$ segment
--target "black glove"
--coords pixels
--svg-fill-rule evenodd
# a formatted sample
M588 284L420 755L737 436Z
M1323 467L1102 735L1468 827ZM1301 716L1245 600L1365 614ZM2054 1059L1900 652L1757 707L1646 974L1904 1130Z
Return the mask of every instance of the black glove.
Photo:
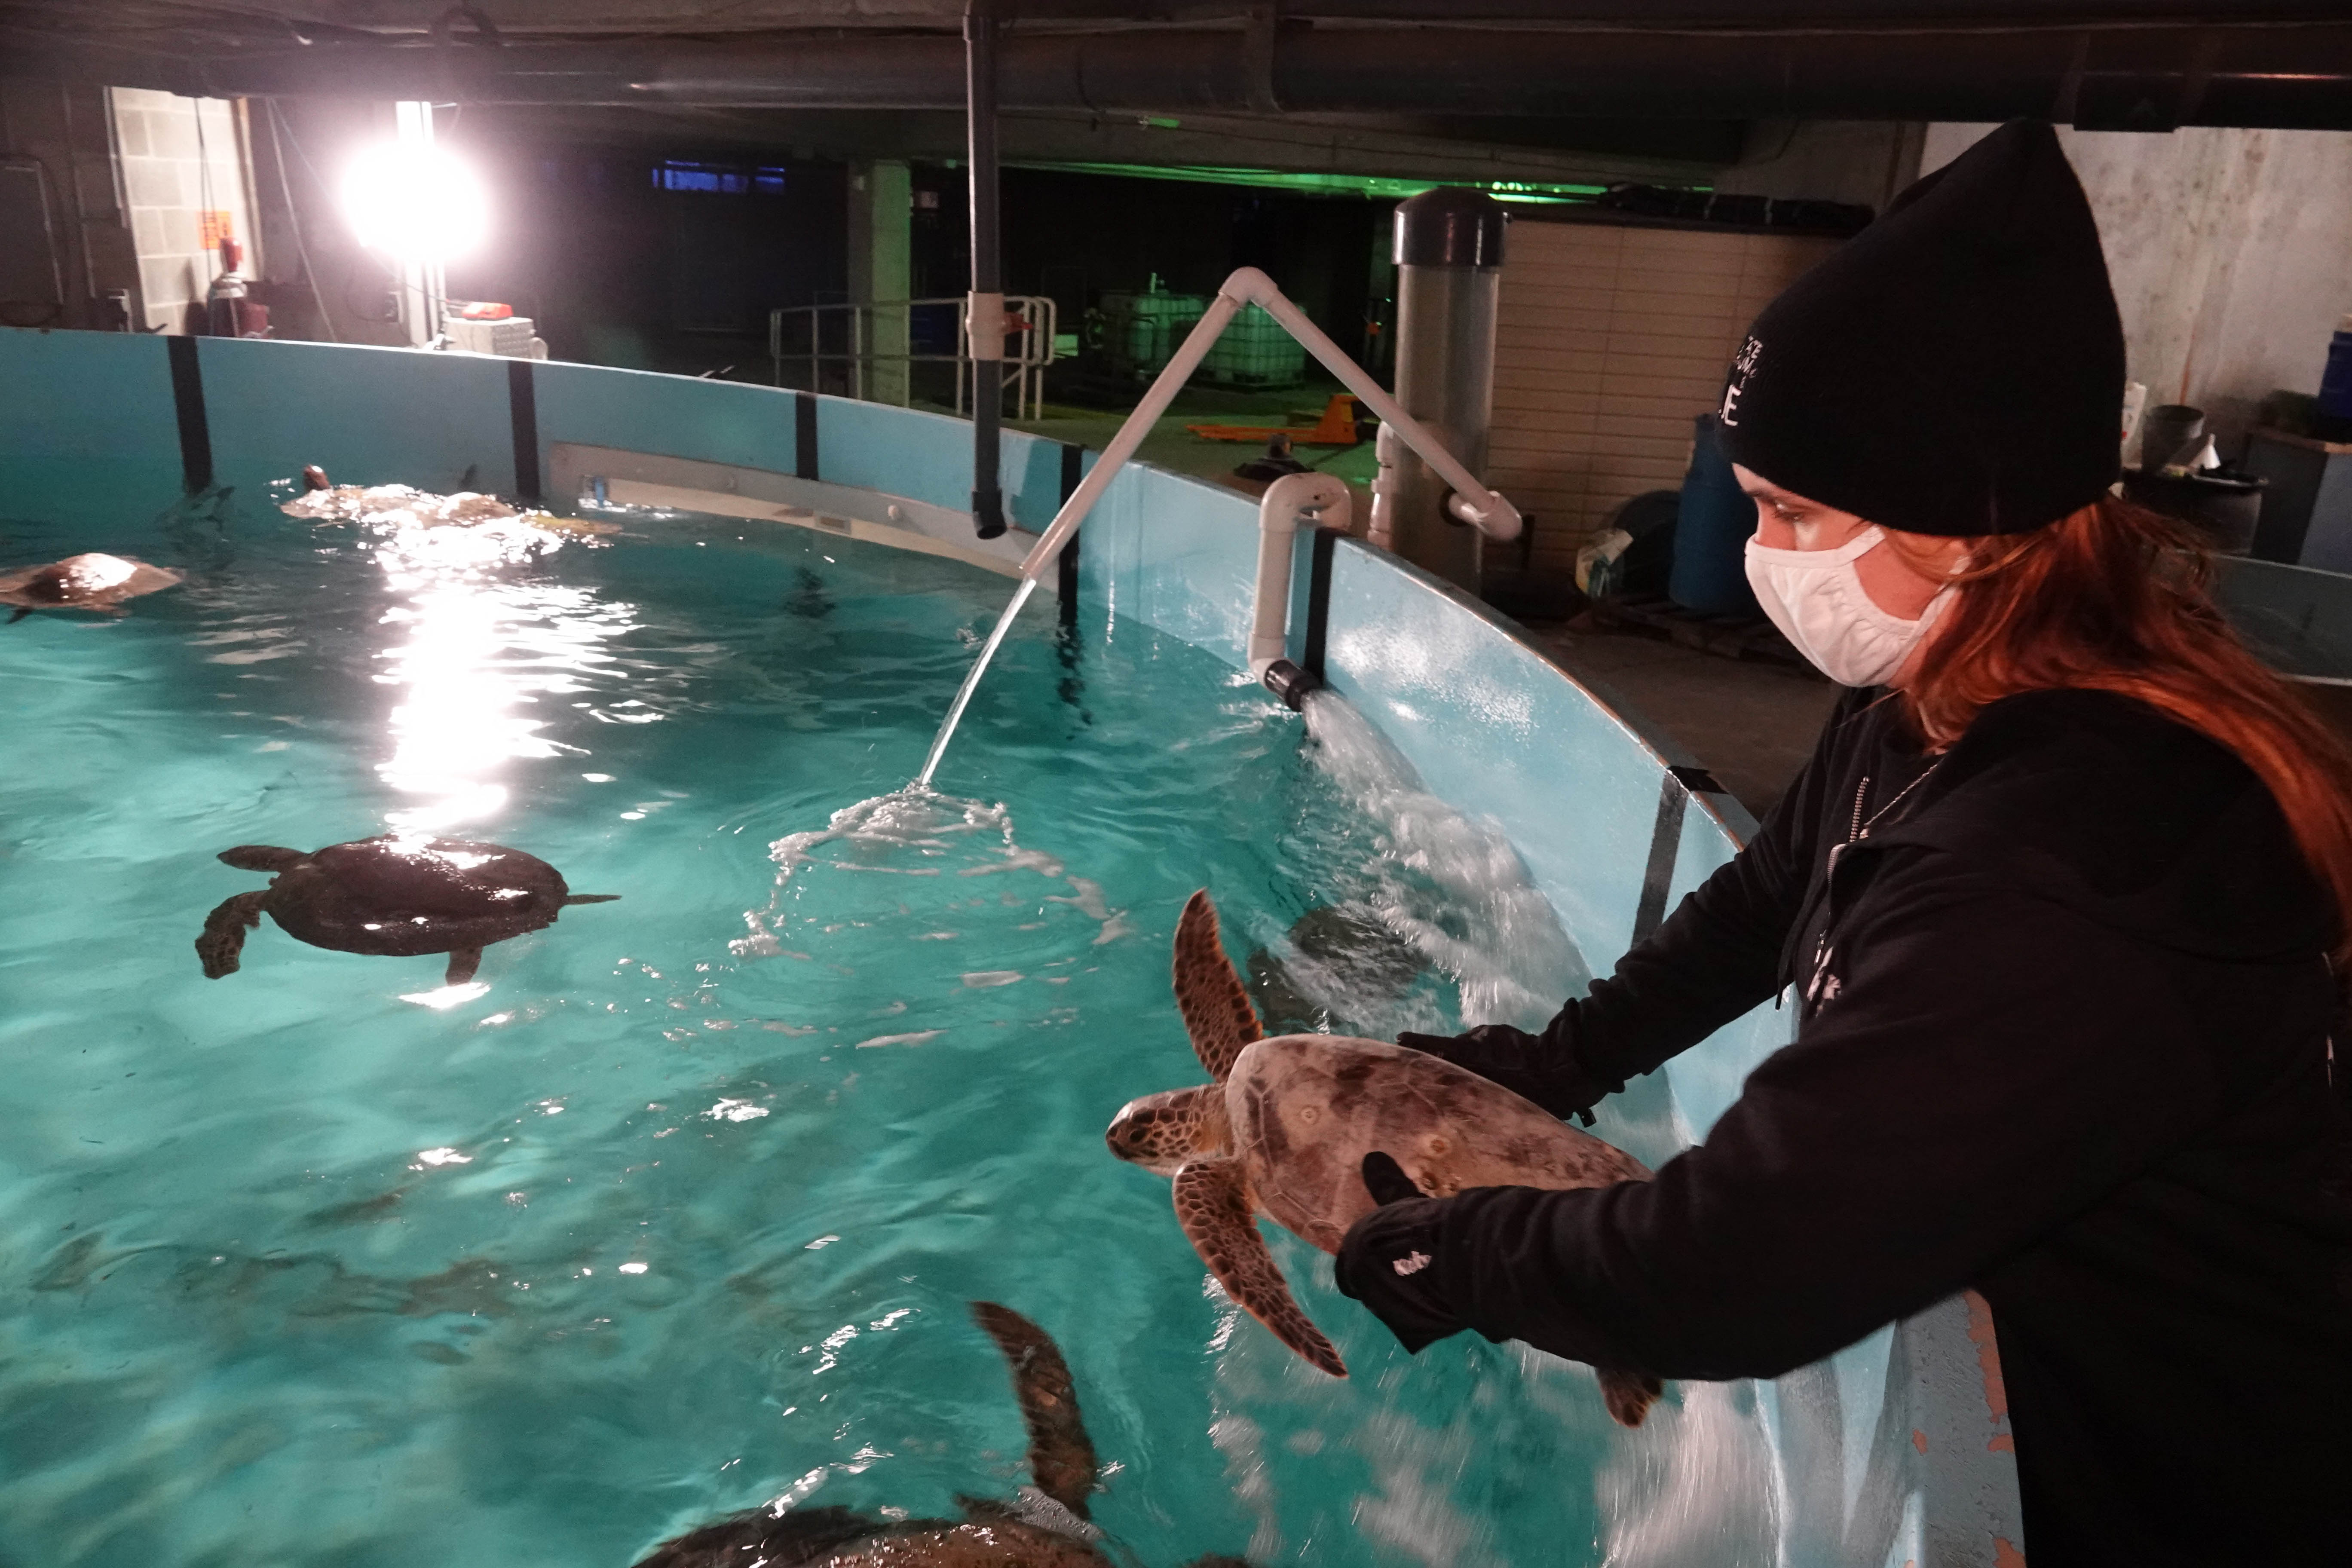
M1409 1033L1399 1035L1397 1044L1450 1061L1517 1093L1564 1121L1573 1114L1589 1127L1595 1121L1590 1109L1606 1095L1622 1090L1623 1081L1609 1082L1589 1075L1580 1064L1576 1047L1578 1003L1570 1002L1539 1037L1506 1025L1483 1025L1454 1037Z
M1465 1328L1442 1297L1436 1268L1438 1217L1443 1201L1423 1196L1391 1155L1377 1151L1365 1155L1361 1167L1363 1182L1379 1207L1351 1226L1339 1247L1334 1272L1339 1290L1372 1310L1412 1354Z

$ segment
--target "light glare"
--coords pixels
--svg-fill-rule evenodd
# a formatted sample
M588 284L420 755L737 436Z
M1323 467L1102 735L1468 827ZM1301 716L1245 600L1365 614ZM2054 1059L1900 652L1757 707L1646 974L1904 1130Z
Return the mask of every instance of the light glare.
M485 239L489 221L487 190L469 166L441 148L404 142L381 143L362 153L347 170L342 189L344 215L356 237L364 247L381 254L423 262L444 262L471 254Z

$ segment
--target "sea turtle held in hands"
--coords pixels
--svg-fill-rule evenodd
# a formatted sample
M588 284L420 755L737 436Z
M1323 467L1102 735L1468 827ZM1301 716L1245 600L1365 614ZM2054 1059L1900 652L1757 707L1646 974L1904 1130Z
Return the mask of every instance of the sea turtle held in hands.
M1348 1375L1338 1352L1298 1307L1255 1224L1260 1212L1326 1253L1336 1253L1349 1228L1375 1206L1360 1175L1367 1153L1390 1153L1423 1193L1439 1197L1494 1184L1570 1190L1648 1178L1648 1170L1623 1152L1566 1124L1518 1095L1441 1058L1382 1041L1308 1033L1267 1038L1221 942L1214 908L1204 889L1188 900L1174 938L1174 988L1195 1053L1215 1083L1140 1097L1121 1109L1106 1134L1113 1154L1174 1179L1174 1203L1182 1229L1231 1297L1307 1361L1335 1376ZM1620 1370L1598 1369L1605 1403L1619 1423L1637 1426L1661 1389L1656 1380Z
M547 927L570 905L610 901L619 895L573 895L556 868L525 852L493 844L416 836L385 836L340 844L311 853L268 846L242 846L222 852L217 858L241 869L276 873L268 889L231 897L210 912L195 946L208 979L236 973L246 934L266 910L287 933L312 945L356 953L398 956L448 952L446 984L456 986L473 978L485 945Z
M121 601L178 584L184 580L184 574L128 557L92 552L74 555L51 563L0 572L0 603L18 606L11 624L37 609L86 610L120 616Z
M1097 1458L1081 1419L1068 1367L1054 1341L1028 1318L993 1302L973 1302L971 1310L1007 1360L1027 1434L1029 1468L1034 1483L1018 1505L960 1497L965 1519L877 1521L843 1507L751 1510L668 1541L637 1564L639 1568L1110 1568L1113 1561L1094 1544L1100 1534L1088 1522L1088 1496L1096 1483ZM1198 1559L1192 1568L1249 1568L1239 1559L1213 1556Z

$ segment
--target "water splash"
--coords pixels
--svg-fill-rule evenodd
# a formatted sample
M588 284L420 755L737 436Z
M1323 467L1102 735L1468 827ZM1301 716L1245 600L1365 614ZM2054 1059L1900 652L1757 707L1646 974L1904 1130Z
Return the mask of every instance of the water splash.
M947 796L917 783L886 795L863 800L834 813L825 827L788 834L770 845L770 855L780 869L766 908L745 911L748 934L729 943L738 958L791 956L780 931L797 876L820 862L840 871L890 876L973 878L1012 872L1030 872L1066 884L1068 894L1045 894L1044 903L1066 905L1102 925L1096 945L1125 932L1125 910L1109 908L1101 886L1091 879L1071 875L1059 858L1019 845L1009 810L1003 805ZM988 972L997 985L1020 977L1013 971ZM929 918L901 905L894 912L900 918ZM849 910L835 910L836 916L850 918Z
M1037 579L1024 577L998 619L957 693L936 736L915 783L918 786L928 788L976 689L1021 609L1036 588Z
M1328 691L1311 693L1304 709L1313 761L1381 830L1366 902L1373 914L1435 965L1458 978L1460 1015L1465 1025L1501 1022L1535 1029L1549 1020L1566 998L1583 994L1591 972L1498 824L1473 820L1425 789L1409 762L1350 704ZM1401 1027L1430 1027L1431 1024L1400 1019Z

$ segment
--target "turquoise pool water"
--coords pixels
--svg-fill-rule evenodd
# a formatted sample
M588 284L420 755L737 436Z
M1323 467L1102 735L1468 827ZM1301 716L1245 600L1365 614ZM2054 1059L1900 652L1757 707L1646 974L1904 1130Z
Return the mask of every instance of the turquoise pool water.
M1597 1563L1623 1498L1660 1484L1663 1451L1612 1432L1584 1369L1463 1339L1405 1359L1301 1243L1276 1240L1295 1289L1358 1373L1328 1381L1224 1303L1172 1222L1165 1184L1106 1154L1100 1129L1129 1096L1200 1079L1169 994L1166 947L1183 897L1211 887L1234 953L1313 1017L1367 1033L1546 1013L1585 971L1496 836L1430 800L1344 710L1324 708L1318 737L1222 664L1129 624L1066 637L1045 601L1016 627L929 797L899 795L1008 584L961 566L809 532L638 516L616 542L539 549L456 531L383 536L283 519L259 499L171 512L98 494L0 529L0 566L111 547L192 574L118 621L40 614L0 631L9 765L0 773L0 1563L623 1564L698 1521L772 1500L942 1515L959 1492L1006 1498L1026 1476L1004 1369L963 1308L986 1297L1033 1316L1064 1346L1106 1474L1095 1517L1128 1561L1171 1565L1212 1551L1329 1564ZM622 896L488 951L476 987L442 988L439 960L362 958L302 946L265 921L236 976L205 982L191 945L208 908L259 881L213 858L240 842L314 847L392 826L496 839L552 861L577 890Z

